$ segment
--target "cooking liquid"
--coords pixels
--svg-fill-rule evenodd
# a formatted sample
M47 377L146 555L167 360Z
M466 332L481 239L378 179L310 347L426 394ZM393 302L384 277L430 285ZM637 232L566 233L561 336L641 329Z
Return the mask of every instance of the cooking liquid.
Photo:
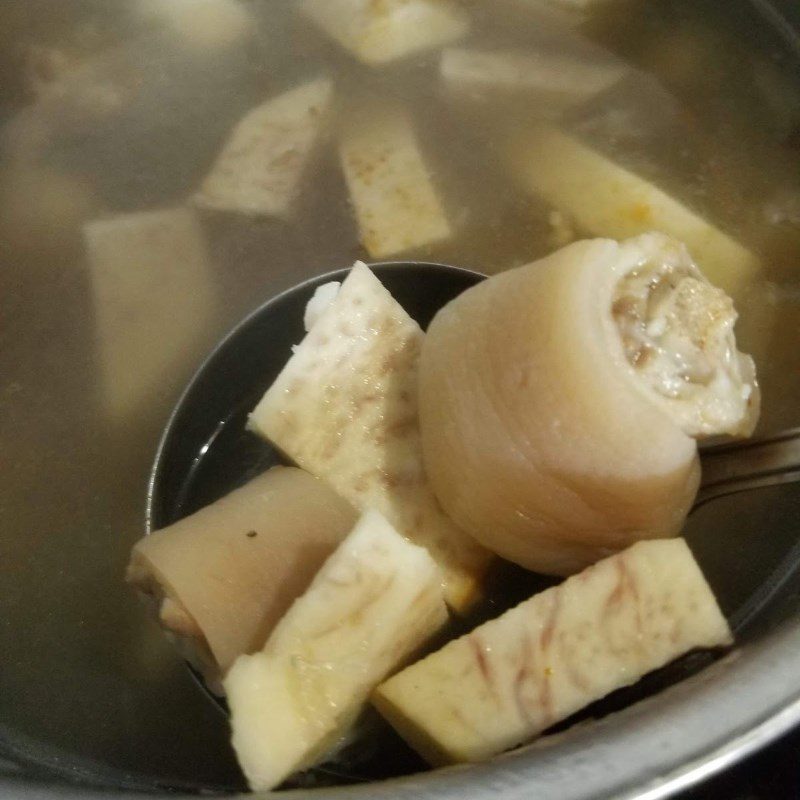
M397 100L411 111L426 160L456 233L450 241L411 253L411 258L456 264L491 273L532 260L563 244L572 234L568 221L515 184L503 163L503 136L528 124L536 105L519 97L457 99L448 95L438 80L438 50L374 69L357 63L282 0L219 5L223 17L203 26L202 15L162 15L156 2L26 2L0 5L0 170L0 417L3 475L0 487L0 737L9 755L76 778L141 786L238 787L242 785L229 745L226 718L202 692L121 579L131 546L142 534L147 478L161 429L183 385L215 341L251 308L302 279L365 258L332 142L325 145L289 223L211 212L200 214L209 267L174 296L211 295L196 334L175 350L163 304L142 302L110 322L98 312L80 227L89 219L180 205L196 189L230 128L249 108L308 78L326 73L336 81L338 115L376 98ZM658 82L628 83L567 114L566 127L685 201L763 257L764 271L738 295L740 347L755 354L764 396L761 432L796 425L800 370L800 95L797 56L726 5L682 1L664 5L631 1L598 5L581 30ZM724 606L746 637L753 603L793 545L792 487L714 503L690 519L689 537ZM531 49L539 43L538 24L522 0L463 3L473 19L470 47ZM131 407L110 414L103 391L99 337L126 337L139 330L128 370L138 376L156 357L168 364ZM541 586L540 580L509 567L496 580L485 614L494 614ZM370 776L417 769L421 765L396 742L362 771ZM674 669L671 680L705 662L701 656Z

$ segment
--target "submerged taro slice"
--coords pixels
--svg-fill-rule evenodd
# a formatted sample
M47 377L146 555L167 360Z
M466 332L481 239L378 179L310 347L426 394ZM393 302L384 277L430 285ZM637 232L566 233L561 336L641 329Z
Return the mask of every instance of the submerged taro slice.
M694 648L723 646L732 642L730 629L684 539L643 541L553 588L548 589L412 665L377 688L372 701L400 734L432 764L483 760L526 741L590 703L623 686L633 684L644 675Z
M372 257L385 257L448 239L452 231L423 155L409 117L398 109L376 109L372 111L361 110L361 114L347 124L340 141L340 159L359 227L360 241Z
M463 10L451 0L341 0L302 0L300 7L307 16L355 57L369 65L378 65L422 51L453 42L465 35L469 28L469 21Z
M199 351L215 318L214 282L204 236L195 212L187 207L130 213L88 222L83 228L93 297L102 411L117 424L132 424L155 395L174 383L191 355Z
M511 170L525 188L541 197L591 234L599 236L627 237L655 229L684 241L707 278L731 294L743 289L760 268L759 259L739 242L693 210L634 172L585 144L577 138L546 123L541 123L525 134L516 137L510 148L509 160Z
M512 50L481 50L462 48L449 48L443 52L440 64L440 76L443 83L449 90L461 93L483 95L499 92L503 96L509 93L522 94L530 101L535 101L537 116L554 116L570 107L586 101L618 82L630 70L625 64L605 55L568 53L557 49L535 49L529 52Z
M154 23L163 27L186 47L203 54L217 53L233 46L245 44L256 29L256 24L246 5L238 0L136 0L131 4L134 15L143 21Z
M236 753L252 790L272 788L296 771L315 764L339 747L363 710L374 687L424 644L447 620L439 570L424 548L408 543L378 512L368 511L319 572L305 594L294 603L274 631L262 652L238 659L225 679Z
M319 78L288 91L251 110L235 127L194 199L196 205L211 209L285 218L290 215L308 165L324 132L333 94L333 83L327 78Z
M375 508L412 541L428 548L445 573L447 601L458 610L471 602L491 556L455 525L442 512L428 484L422 461L418 415L418 360L424 334L367 267L358 262L331 303L320 313L304 340L296 346L290 360L249 417L249 428L271 441L301 467L329 482L336 491L361 510Z

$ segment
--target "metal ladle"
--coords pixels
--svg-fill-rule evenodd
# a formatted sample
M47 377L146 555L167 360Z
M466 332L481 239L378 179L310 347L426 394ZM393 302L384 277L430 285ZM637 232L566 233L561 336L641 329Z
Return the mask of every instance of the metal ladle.
M702 480L694 505L695 509L713 499L747 490L800 481L800 428L792 428L767 436L701 448Z
M313 278L267 301L235 327L204 361L178 402L163 434L151 475L146 512L147 532L163 527L212 502L271 466L282 463L281 457L271 446L244 430L247 416L288 360L292 346L302 339L304 308L318 286L329 281L342 280L350 270L343 269ZM727 494L800 480L800 427L762 438L702 447L702 483L693 509ZM397 300L424 329L441 306L487 276L469 270L437 264L414 262L371 264L372 269ZM318 768L308 778L317 784L362 781L413 770L399 755L394 765L382 760L377 773L370 764L352 769Z

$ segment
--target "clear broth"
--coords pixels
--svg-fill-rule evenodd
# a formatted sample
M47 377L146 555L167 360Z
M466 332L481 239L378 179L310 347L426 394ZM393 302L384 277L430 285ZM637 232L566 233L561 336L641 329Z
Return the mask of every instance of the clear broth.
M324 72L336 78L338 97L393 96L411 110L429 164L457 232L451 241L407 255L494 272L532 260L558 245L546 205L518 188L501 166L500 132L525 124L530 110L520 101L461 104L443 96L436 76L436 50L374 71L356 63L281 0L243 3L254 24L241 44L189 48L166 22L135 13L136 2L26 2L0 6L0 119L2 142L0 196L0 416L3 474L0 492L0 732L11 755L80 779L138 786L237 788L243 785L228 745L226 719L201 691L121 580L130 547L142 533L146 482L160 431L184 383L213 343L243 315L269 297L307 277L365 258L334 151L329 143L308 179L298 209L289 224L206 212L200 216L210 252L213 311L192 344L174 355L171 368L129 416L111 420L103 412L96 345L98 331L80 226L91 218L180 204L195 189L229 130L247 109L306 78ZM601 148L631 162L643 174L689 202L764 257L764 270L739 298L741 343L757 355L765 400L761 431L798 425L796 404L800 383L800 91L797 54L747 17L749 6L693 2L632 2L598 4L580 30L657 79L665 102L641 92L597 98L567 120ZM788 489L714 504L691 519L690 536L727 610L745 621L746 609L789 552L797 534L777 510ZM537 29L522 0L468 3L475 45L531 48ZM111 79L117 95L96 105L80 100L80 85L56 97L36 89L59 65L32 46L56 49L90 81ZM152 348L171 347L151 318ZM627 110L623 128L614 121L618 103ZM151 347L138 354L145 365Z

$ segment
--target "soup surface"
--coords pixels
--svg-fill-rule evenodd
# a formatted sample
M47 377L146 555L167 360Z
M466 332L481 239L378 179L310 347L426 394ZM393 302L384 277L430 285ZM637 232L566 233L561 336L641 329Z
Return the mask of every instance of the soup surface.
M560 130L591 153L659 188L738 242L759 264L735 285L741 348L755 354L763 390L762 433L798 424L796 401L800 387L800 89L797 60L745 5L694 1L589 3L583 16L543 17L535 0L458 3L470 23L443 73L441 46L376 66L357 60L286 0L202 0L192 11L184 0L28 2L0 6L0 298L0 426L4 467L0 487L0 730L12 755L73 776L140 786L237 787L242 783L229 748L226 719L201 691L121 580L131 545L142 535L148 475L159 435L179 392L212 344L250 309L304 278L369 258L335 147L339 132L391 110L409 122L451 233L429 244L387 256L450 263L491 273L526 263L581 235L618 235L620 219L589 223L568 201L547 196L515 159L541 124ZM309 166L290 214L280 219L214 209L180 211L200 185L232 128L250 108L299 84L321 76L335 83L330 134ZM718 501L690 518L689 538L726 612L745 637L752 608L797 537L786 520L791 488ZM556 92L518 85L520 70L507 69L498 90L468 53L510 51L520 58L561 53L560 79L594 59L616 77L587 90L585 77ZM637 206L624 225L649 229L648 210ZM399 751L390 772L416 769L419 764ZM168 211L115 224L120 215ZM574 169L569 149L557 168Z

